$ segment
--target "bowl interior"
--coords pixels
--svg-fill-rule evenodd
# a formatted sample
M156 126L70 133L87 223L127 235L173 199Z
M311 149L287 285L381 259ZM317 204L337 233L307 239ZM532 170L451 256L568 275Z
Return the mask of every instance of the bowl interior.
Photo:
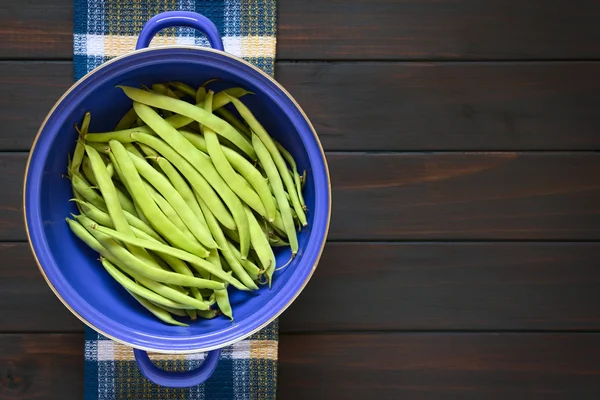
M137 347L163 351L185 351L214 348L236 340L261 326L288 305L305 284L318 260L326 234L329 217L329 183L325 164L318 141L306 119L279 87L254 70L220 53L174 48L139 52L109 64L83 80L64 98L53 112L40 133L30 161L26 193L26 216L31 241L38 260L51 284L68 305L86 321L108 335ZM91 112L90 132L111 131L132 103L115 85L148 86L155 82L182 81L196 87L212 77L220 80L213 86L216 90L239 85L255 93L244 97L244 101L272 136L294 155L299 171L308 170L304 194L309 224L299 235L300 252L289 266L275 273L272 289L263 286L258 292L244 293L230 288L230 295L235 318L234 323L221 316L212 320L197 319L187 327L169 326L159 321L143 308L107 274L97 259L97 254L81 242L70 231L64 219L78 210L70 200L73 196L69 180L63 177L66 171L67 155L73 151L76 138L75 124L79 124L85 112ZM290 258L290 250L283 248L277 251L277 266L284 264Z

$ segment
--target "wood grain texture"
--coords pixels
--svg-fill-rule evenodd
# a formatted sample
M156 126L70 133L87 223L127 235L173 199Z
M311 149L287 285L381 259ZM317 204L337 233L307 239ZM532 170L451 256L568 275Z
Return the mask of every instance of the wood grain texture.
M600 170L600 153L556 153L365 153L327 153L333 188L333 212L329 238L333 240L452 240L456 239L467 240L600 240L600 176L594 172ZM25 240L22 218L21 201L22 178L26 159L26 153L0 153L0 186L6 190L6 195L0 197L1 220L0 225L0 240Z
M42 0L2 0L0 4L0 49L0 58L17 59L69 59L73 57L73 2L66 0L56 0L52 1Z
M56 334L44 335L22 334L0 334L0 399L5 400L39 399L58 400L83 399L84 349L83 334Z
M445 399L449 398L488 399L596 399L600 394L600 371L597 360L600 356L600 336L595 334L428 334L387 333L371 334L281 335L279 353L278 398L289 399L323 398L340 399L362 399L369 398L386 399L410 398ZM0 335L0 394L3 400L22 399L81 399L83 386L83 334L48 335Z
M28 150L44 119L56 102L73 82L73 72L72 63L40 62L0 62L0 82L5 89L0 95L0 125L4 128L0 138L0 150Z
M28 243L0 243L0 302L2 309L0 320L0 332L70 332L74 331L81 332L83 328L83 324L67 310L53 293L43 278L34 260Z
M483 2L476 0L442 1L436 0L410 0L406 1L384 0L359 0L343 1L343 8L338 1L309 0L305 1L280 1L279 12L277 57L284 59L448 59L548 59L597 58L599 54L597 43L600 38L600 28L596 22L600 12L600 4L593 0L579 0L567 2L556 0L538 0L523 2L516 0L492 0Z
M281 333L310 331L373 330L600 330L600 317L597 311L600 300L600 270L596 267L600 255L600 243L329 243L313 278L293 305L280 318ZM26 243L0 243L0 302L3 306L0 332L81 332L84 326L62 305L43 280ZM34 319L30 310L36 310Z
M523 2L516 0L491 0L483 3L476 0L445 1L429 0L392 1L388 0L352 0L343 2L343 8L337 0L310 0L306 1L279 1L278 6L278 25L277 56L281 59L307 60L322 59L385 59L389 60L410 59L573 59L598 58L600 54L597 43L600 39L600 30L597 21L600 11L600 4L593 0L577 0L568 2L556 0L538 0ZM72 0L31 0L24 3L18 0L4 0L0 6L0 39L3 45L0 51L0 58L72 58Z
M281 331L382 330L554 330L600 329L600 316L597 311L600 300L600 270L596 267L600 256L600 244L591 243L328 243L313 278L292 306L280 318Z
M595 334L416 334L388 333L390 334L295 335L281 336L279 361L278 393L286 399L326 398L337 399L446 399L450 398L463 399L596 399L600 394L600 369L597 362L600 352L599 337Z
M276 64L276 76L302 106L313 123L326 150L536 150L600 150L600 137L597 132L600 121L597 105L600 101L600 62L554 63L284 63ZM73 81L72 63L0 62L0 80L6 89L0 95L0 124L6 128L0 137L0 150L28 150L43 119L57 100Z

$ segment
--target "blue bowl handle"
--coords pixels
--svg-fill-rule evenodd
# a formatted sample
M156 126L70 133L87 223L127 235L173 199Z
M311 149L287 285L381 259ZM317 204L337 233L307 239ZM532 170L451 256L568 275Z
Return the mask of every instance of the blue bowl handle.
M181 372L173 372L163 370L155 366L149 358L147 352L133 348L135 359L142 374L148 379L154 383L164 387L181 388L189 387L198 385L208 380L215 370L219 361L221 349L214 350L209 352L201 366L193 370Z
M179 26L185 26L195 28L206 35L212 48L219 50L224 51L223 43L218 30L214 23L202 15L193 12L183 11L168 11L156 15L147 22L142 29L136 45L136 50L148 47L154 35L164 28Z

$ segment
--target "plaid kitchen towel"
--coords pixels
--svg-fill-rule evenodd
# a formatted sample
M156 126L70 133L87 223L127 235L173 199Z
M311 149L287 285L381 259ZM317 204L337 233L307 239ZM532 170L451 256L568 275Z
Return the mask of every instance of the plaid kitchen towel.
M158 13L171 10L181 10L198 12L213 21L223 36L225 50L254 64L269 74L273 74L276 39L276 0L74 0L74 68L76 80L109 59L134 50L138 34L146 21ZM134 361L132 349L112 341L86 327L85 342L85 400L98 400L130 399L134 400L209 399L219 400L242 399L274 399L276 390L278 335L278 323L276 321L260 332L223 350L216 372L205 384L185 389L172 389L161 387L150 382L141 375ZM153 40L152 45L176 44L208 46L207 40L198 32L190 28L179 27L162 30ZM150 358L160 367L169 370L182 370L196 368L202 361L205 354L181 355L170 355L150 354Z

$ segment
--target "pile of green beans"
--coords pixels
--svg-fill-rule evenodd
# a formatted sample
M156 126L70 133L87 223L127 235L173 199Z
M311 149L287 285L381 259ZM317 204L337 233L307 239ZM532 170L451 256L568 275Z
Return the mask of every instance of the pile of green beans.
M297 232L307 225L306 208L302 193L307 171L300 175L292 155L270 136L241 99L252 94L243 88L235 87L215 93L207 87L214 79L195 89L182 82L158 83L148 88L118 87L133 101L132 108L123 116L112 132L89 133L91 115L86 113L80 126L76 127L79 136L73 155L69 157L67 175L70 180L79 214L65 220L73 233L100 255L100 265L142 306L164 323L187 326L181 319L214 318L221 315L234 320L228 290L253 291L264 285L271 286L274 272L287 264L277 268L274 247L289 247L293 258L298 252Z

